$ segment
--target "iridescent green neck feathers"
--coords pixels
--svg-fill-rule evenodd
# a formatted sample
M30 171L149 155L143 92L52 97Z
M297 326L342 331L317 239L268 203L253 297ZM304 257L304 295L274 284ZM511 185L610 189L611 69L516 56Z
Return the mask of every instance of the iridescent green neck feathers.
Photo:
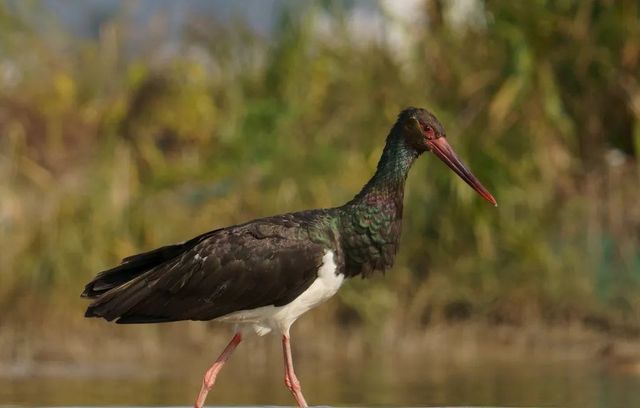
M376 270L386 270L392 265L398 246L401 228L405 182L410 168L420 153L406 144L400 127L397 123L391 130L374 175L357 195L348 203L340 208L341 241L345 254L347 276L361 275L366 276Z

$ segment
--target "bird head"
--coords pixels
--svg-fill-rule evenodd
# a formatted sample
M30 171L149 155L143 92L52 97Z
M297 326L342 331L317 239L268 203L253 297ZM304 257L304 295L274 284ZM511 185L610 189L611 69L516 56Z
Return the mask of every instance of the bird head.
M462 162L447 141L445 129L435 116L425 109L419 108L409 108L401 112L398 123L402 128L406 143L419 153L427 151L432 152L486 200L497 207L497 201Z

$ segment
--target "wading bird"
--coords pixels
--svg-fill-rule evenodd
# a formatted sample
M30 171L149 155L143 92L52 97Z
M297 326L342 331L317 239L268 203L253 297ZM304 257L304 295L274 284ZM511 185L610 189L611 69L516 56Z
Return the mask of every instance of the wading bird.
M382 271L391 267L397 250L401 231L405 180L414 161L424 152L431 151L490 203L497 205L495 199L463 164L446 141L444 128L432 113L424 109L408 108L400 113L386 140L386 144L374 175L351 201L340 207L311 210L268 217L208 232L187 241L125 258L120 265L100 273L86 286L82 296L94 299L86 311L85 317L99 317L122 324L168 322L186 320L214 320L235 324L235 334L223 352L205 374L194 407L201 408L220 370L245 334L254 331L261 336L273 330L281 335L284 358L285 384L301 408L307 405L293 367L289 334L290 327L299 316L333 296L346 278L369 275L374 271Z

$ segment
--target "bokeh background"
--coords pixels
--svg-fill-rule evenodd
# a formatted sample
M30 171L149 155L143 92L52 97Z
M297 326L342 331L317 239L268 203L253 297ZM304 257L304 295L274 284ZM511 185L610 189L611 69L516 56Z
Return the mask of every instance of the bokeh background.
M294 355L307 397L313 403L359 405L554 405L589 407L640 407L640 152L640 4L634 0L485 1L481 0L327 1L220 1L6 0L0 3L0 405L189 404L200 386L200 377L231 334L225 327L201 322L125 327L82 318L87 303L78 297L89 278L130 254L186 239L207 230L275 213L338 205L350 199L374 171L387 131L402 107L426 106L439 117L459 155L497 198L500 206L493 209L437 160L427 156L417 162L408 180L402 245L395 267L384 276L349 282L332 301L302 318L293 328ZM209 404L290 404L289 396L281 382L279 340L272 336L243 342L209 398Z

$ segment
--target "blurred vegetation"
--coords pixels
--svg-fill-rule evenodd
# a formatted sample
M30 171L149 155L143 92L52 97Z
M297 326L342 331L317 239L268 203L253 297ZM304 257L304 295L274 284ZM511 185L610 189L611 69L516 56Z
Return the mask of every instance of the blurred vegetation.
M388 130L400 109L410 105L429 107L445 125L453 147L500 202L497 210L488 205L439 162L428 156L419 161L408 180L403 241L396 267L382 278L352 282L341 292L337 306L324 309L336 324L379 330L384 327L418 328L430 324L471 319L503 324L579 322L600 329L636 332L640 322L640 8L636 0L476 1L470 14L452 13L450 2L428 0L420 11L424 23L405 26L404 44L355 35L348 10L335 1L283 13L273 37L259 35L240 22L229 25L194 16L185 35L169 52L161 21L142 29L122 16L103 22L95 39L75 37L33 3L18 7L0 5L0 306L5 324L25 320L37 310L41 318L64 319L84 313L78 296L86 280L130 254L191 237L206 230L274 213L339 205L351 198L373 172ZM133 31L148 30L151 34L135 43Z

